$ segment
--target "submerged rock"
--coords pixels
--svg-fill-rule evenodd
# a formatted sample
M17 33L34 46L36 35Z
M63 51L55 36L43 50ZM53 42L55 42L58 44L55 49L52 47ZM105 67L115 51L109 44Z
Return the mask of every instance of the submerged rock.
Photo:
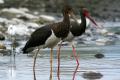
M104 55L100 53L96 54L94 56L99 59L104 57Z
M82 77L86 79L93 80L102 78L103 76L101 73L97 72L89 71L91 72L87 72L83 73Z

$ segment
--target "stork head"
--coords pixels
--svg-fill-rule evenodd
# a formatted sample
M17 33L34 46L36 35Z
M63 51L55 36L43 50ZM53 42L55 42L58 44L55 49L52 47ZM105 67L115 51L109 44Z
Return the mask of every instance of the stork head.
M93 21L95 20L91 17L89 12L87 8L81 8L80 12L84 15L83 16L88 18L96 27L97 29L98 25L96 22L97 21Z
M62 10L63 14L66 14L72 16L70 17L77 21L76 16L75 16L73 8L69 5L65 5L63 9Z

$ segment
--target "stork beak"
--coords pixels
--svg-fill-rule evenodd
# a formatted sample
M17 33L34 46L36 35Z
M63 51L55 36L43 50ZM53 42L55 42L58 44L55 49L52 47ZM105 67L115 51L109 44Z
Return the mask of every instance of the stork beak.
M95 26L94 27L96 28L100 28L96 22L97 21L93 21L95 20L88 14L86 16Z

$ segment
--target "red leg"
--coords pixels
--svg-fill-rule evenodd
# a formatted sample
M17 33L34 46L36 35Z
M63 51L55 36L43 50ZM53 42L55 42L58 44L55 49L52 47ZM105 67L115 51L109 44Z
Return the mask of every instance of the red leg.
M57 74L58 80L60 80L60 51L62 42L61 42L58 49L57 53L58 63L58 67Z
M75 80L75 76L79 67L79 62L76 52L74 45L72 45L73 50L73 54L76 60L77 65L75 70L73 74L73 79L71 80Z

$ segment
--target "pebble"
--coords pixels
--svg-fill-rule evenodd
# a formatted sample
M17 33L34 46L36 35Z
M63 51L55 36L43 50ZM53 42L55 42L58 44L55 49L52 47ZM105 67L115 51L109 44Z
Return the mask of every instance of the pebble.
M99 59L104 58L104 55L100 53L96 54L94 56Z
M5 45L0 43L0 49L6 49L6 46Z
M102 78L103 76L101 73L97 72L90 71L88 72L83 73L82 77L89 80L94 80Z

